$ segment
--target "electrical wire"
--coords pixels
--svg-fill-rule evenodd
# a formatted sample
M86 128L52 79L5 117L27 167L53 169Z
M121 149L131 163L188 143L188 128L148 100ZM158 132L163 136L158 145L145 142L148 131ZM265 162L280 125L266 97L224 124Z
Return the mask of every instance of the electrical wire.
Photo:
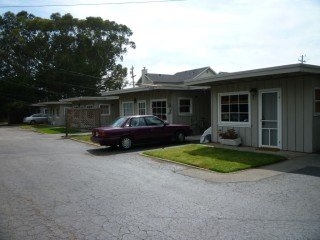
M150 0L148 1L139 1L127 2L129 1L121 2L116 2L96 3L88 3L68 4L55 4L35 5L0 5L0 8L30 8L37 7L35 8L50 7L62 7L85 6L90 6L109 5L118 5L137 4L146 4L157 3L172 2L176 2L187 1L185 0Z

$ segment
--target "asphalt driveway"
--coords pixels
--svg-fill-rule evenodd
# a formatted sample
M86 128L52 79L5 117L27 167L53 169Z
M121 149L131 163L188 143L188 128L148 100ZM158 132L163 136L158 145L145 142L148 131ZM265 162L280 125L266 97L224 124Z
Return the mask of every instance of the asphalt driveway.
M38 134L15 127L0 127L0 239L177 239L320 239L320 198L319 155L306 155L303 167L287 172L280 169L277 174L250 181L215 181L215 177L203 177L201 172L192 170L185 167L144 157L139 154L141 147L129 152L113 151L69 140L62 139L58 136Z

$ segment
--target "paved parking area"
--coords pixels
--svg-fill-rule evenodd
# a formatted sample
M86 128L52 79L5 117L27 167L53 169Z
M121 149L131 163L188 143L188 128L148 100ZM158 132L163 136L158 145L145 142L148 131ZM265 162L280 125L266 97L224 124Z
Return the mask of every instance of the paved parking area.
M43 135L13 127L0 127L0 239L219 239L320 239L320 202L319 155L313 154L307 155L302 159L291 159L287 164L294 167L288 170L288 166L274 166L266 171L277 173L262 178L233 181L226 174L223 180L214 177L214 174L144 157L139 154L142 148L137 148L130 152L112 151L50 135ZM247 170L242 175L248 175Z

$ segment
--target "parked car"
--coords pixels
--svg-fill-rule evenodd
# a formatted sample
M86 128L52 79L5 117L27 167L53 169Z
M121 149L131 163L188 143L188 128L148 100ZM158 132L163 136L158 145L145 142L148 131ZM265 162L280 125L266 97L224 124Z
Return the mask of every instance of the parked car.
M212 137L211 136L212 128L210 127L204 131L200 139L200 143L206 143L211 142Z
M47 123L48 121L48 116L46 114L42 114L40 113L38 114L34 114L28 117L26 117L23 119L23 123L33 124L38 123Z
M169 124L157 117L152 115L141 115L139 116L126 116L118 118L114 123L107 127L102 127L93 129L91 139L92 141L101 145L114 147L119 146L124 149L129 149L135 144L141 144L153 142L175 141L181 143L185 141L185 137L191 135L192 132L190 126L186 125L178 124Z

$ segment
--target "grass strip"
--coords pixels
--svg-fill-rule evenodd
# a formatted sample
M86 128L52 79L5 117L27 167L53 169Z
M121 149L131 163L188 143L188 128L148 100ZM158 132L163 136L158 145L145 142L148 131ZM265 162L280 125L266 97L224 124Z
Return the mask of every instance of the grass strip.
M93 143L90 138L91 136L91 134L86 134L82 135L70 135L70 139L71 138L81 141L91 143Z
M286 159L285 157L273 154L258 153L254 152L242 151L219 148L197 144L191 144L189 145L153 150L142 152L146 155L186 164L199 167L206 169L223 173L228 173L260 166L266 165L278 162Z
M21 127L24 129L34 130L34 131L45 134L65 134L66 132L66 131L65 127L58 126L54 126L48 125L39 124L37 125L22 125ZM70 129L69 128L68 133L79 133L79 131L75 129Z

